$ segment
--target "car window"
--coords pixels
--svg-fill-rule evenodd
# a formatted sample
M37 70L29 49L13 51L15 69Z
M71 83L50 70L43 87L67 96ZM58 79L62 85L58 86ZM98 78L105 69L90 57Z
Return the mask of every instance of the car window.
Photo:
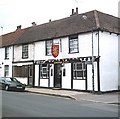
M12 81L11 78L5 78L7 82L8 81L11 82Z
M5 83L5 78L4 77L0 77L0 82Z
M0 77L0 82L2 82L2 77Z
M15 78L10 78L11 80L15 82L20 82Z

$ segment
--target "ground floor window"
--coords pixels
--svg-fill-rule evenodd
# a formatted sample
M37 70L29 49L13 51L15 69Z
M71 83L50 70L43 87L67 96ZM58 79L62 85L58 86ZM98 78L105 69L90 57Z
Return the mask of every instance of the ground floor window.
M40 67L40 77L41 79L45 79L49 78L49 68L48 64L41 64Z
M78 63L73 63L73 79L81 80L85 80L86 78L86 73L87 75L86 70L87 72L86 68L87 68L85 63L84 62L80 63L82 62Z
M16 77L27 77L28 75L28 66L27 65L25 66L13 66L13 76Z
M5 65L4 68L4 76L7 77L9 76L9 65Z

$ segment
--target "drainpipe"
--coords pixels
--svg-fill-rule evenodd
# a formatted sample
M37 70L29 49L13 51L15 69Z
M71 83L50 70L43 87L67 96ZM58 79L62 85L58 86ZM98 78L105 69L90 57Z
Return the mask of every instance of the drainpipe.
M99 42L100 44L99 37L99 29L98 31L98 54L97 67L97 73L98 85L98 92L100 92L100 46Z
M14 69L13 71L13 69L14 65L13 67L14 57L14 46L13 44L13 48L12 51L13 49L12 54L12 78L13 76Z
M94 82L94 50L93 37L93 27L92 30L92 86L93 90L92 90L94 94L95 89Z

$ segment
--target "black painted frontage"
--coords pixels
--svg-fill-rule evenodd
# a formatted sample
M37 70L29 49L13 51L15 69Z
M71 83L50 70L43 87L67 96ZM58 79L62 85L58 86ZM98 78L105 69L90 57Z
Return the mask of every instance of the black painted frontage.
M74 90L74 89L79 90L80 90L80 88L76 89L74 86L74 81L83 81L85 82L84 87L85 87L84 91L89 91L88 86L88 80L89 78L87 74L88 72L87 67L88 65L92 65L92 61L91 63L92 57L81 57L79 58L69 58L63 59L51 60L53 59L49 60L45 60L47 61L43 60L35 61L35 65L39 66L38 75L39 73L38 80L38 86L40 87L53 88L57 88L66 89L64 88L63 88L62 84L63 78L66 74L67 69L68 70L70 70L63 66L68 63L69 63L71 68L71 78L70 83L71 85L69 89ZM100 78L99 71L99 57L95 56L94 57L94 63L98 64L97 65L97 88L99 88L95 91L100 91L100 80L99 76ZM41 86L43 85L39 82L43 81L44 80L47 82L46 86ZM50 85L51 81L52 81L53 85L51 87ZM50 78L52 75L52 80ZM91 88L90 92L92 90Z
M54 64L54 87L57 88L62 88L62 74L61 65L63 64Z

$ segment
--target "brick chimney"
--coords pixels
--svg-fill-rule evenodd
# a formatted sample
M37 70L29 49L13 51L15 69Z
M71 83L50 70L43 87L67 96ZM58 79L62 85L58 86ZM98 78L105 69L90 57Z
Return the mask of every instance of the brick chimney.
M78 7L76 7L76 11L75 13L73 8L72 10L72 14L69 16L77 15L78 13Z
M72 9L72 16L74 13L74 9Z
M32 22L32 26L36 26L37 24L34 22Z
M78 7L76 7L76 14L78 14Z
M22 26L20 25L16 27L18 28L15 30L20 30Z

